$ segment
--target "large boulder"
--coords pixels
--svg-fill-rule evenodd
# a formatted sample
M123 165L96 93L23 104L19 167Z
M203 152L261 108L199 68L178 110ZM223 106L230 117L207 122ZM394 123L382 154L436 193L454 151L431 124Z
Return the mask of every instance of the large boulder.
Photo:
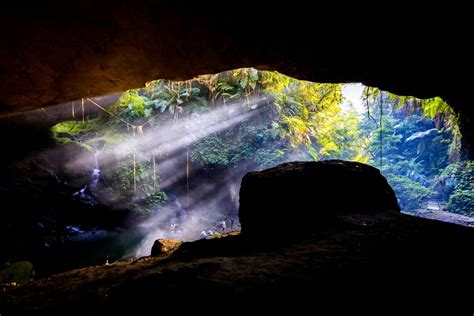
M178 240L157 239L154 243L151 252L151 256L158 256L167 255L179 248L179 247L182 243L182 241Z
M243 177L240 192L240 207L239 216L242 229L241 236L269 239L299 236L318 229L323 225L327 225L340 214L380 212L388 210L399 211L397 200L393 190L381 174L378 169L361 163L336 160L328 160L317 162L295 162L285 163L270 169L257 172L250 172Z

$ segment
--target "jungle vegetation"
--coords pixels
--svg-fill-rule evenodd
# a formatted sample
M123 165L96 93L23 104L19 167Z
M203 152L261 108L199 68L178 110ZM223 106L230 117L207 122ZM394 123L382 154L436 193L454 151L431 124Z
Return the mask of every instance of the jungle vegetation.
M164 170L164 163L174 157L183 157L185 178L179 185L197 189L189 180L203 175L216 176L226 170L239 177L248 171L266 168L289 160L314 160L337 159L352 160L370 164L380 169L396 192L402 209L415 210L423 207L428 200L437 200L450 211L474 216L474 161L460 161L460 134L457 115L441 98L423 99L396 95L370 87L365 87L361 96L364 106L364 111L357 110L343 95L344 84L325 84L300 81L276 72L258 71L252 68L244 68L213 75L206 75L184 82L159 80L148 83L145 88L126 91L115 104L107 108L100 107L100 114L62 122L52 127L52 134L56 141L65 146L75 144L87 151L108 150L114 155L102 169L100 189L129 207L147 212L167 202L169 170ZM156 131L165 124L170 129L181 124L182 128L176 130L180 137L160 142L160 147L151 141L137 147L135 143L115 149L129 139L171 137ZM205 131L208 123L221 120L229 121L234 117L231 124ZM198 129L186 126L201 121L204 125ZM179 148L180 139L186 139ZM93 99L84 101L93 104Z

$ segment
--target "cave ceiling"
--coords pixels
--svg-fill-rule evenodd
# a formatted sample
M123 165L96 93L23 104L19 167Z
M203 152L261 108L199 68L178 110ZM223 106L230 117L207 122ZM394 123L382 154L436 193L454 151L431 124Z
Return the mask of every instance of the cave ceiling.
M465 18L466 10L444 6L418 9L404 7L390 8L368 8L359 4L347 5L339 4L320 6L297 1L285 4L258 3L244 1L225 8L216 4L152 1L95 2L83 1L68 3L57 1L39 1L33 6L26 6L2 4L0 66L0 116L90 96L97 96L144 86L145 82L159 78L179 80L192 78L197 75L250 66L263 70L275 70L297 78L320 82L359 82L403 95L413 95L421 98L437 96L444 97L463 117L464 136L472 139L469 73L472 66L471 57L469 19Z

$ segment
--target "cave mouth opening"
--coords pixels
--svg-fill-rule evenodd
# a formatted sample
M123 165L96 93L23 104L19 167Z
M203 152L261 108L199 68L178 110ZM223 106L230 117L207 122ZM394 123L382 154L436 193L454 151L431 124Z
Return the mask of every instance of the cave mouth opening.
M240 180L247 172L271 167L284 162L337 159L363 162L379 168L395 191L402 210L409 214L470 225L474 222L473 162L460 160L460 133L457 114L440 98L422 99L397 95L359 84L329 84L300 81L276 72L243 68L212 75L205 75L183 82L158 80L147 83L145 87L110 96L87 98L2 119L0 123L5 146L15 148L13 154L2 157L5 176L1 184L3 200L12 209L28 210L24 214L3 212L2 242L13 240L22 248L6 243L0 256L2 263L25 260L33 262L40 276L88 265L148 255L156 239L196 240L202 238L215 238L240 229L238 207Z

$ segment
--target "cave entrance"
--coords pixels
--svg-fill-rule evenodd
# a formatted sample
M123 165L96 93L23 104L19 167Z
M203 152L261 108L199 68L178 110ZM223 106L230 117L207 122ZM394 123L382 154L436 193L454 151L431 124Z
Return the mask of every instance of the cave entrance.
M473 213L472 185L473 167L471 161L462 161L460 157L461 137L459 126L459 118L448 104L440 98L422 99L396 95L370 87L360 85L345 85L343 92L359 114L364 116L359 128L367 142L364 146L365 162L380 169L383 174L396 192L402 212L413 215L470 226L474 226Z
M460 134L457 115L441 98L421 99L397 95L359 84L323 84L297 80L279 73L244 68L211 75L205 75L183 82L160 80L147 83L146 87L111 96L84 99L3 119L1 125L4 144L18 148L13 156L5 155L1 158L6 175L1 184L4 204L29 210L25 218L3 212L2 240L18 239L29 246L20 250L5 246L2 261L28 256L40 261L45 252L56 254L58 267L51 267L51 261L43 264L51 270L70 268L128 257L148 255L155 240L160 238L190 241L202 238L213 238L240 229L238 214L239 189L242 176L250 171L268 168L287 161L342 159L366 163L380 169L396 192L401 209L409 214L471 225L474 200L474 162L460 160ZM91 253L87 262L78 262L85 250Z
M380 169L396 192L402 211L420 215L435 213L442 219L445 211L471 216L470 177L472 167L470 162L460 162L461 135L456 114L442 98L420 99L408 96L400 96L359 84L325 84L300 81L275 72L258 71L251 68L244 68L213 75L206 75L184 82L160 80L148 83L145 88L125 92L115 104L107 109L92 99L82 100L80 105L71 104L71 118L82 121L87 128L103 134L99 139L109 146L117 141L109 135L130 137L143 144L135 153L128 153L134 166L129 182L129 201L147 200L161 202L167 199L166 192L171 182L178 183L176 202L188 209L202 202L206 209L209 203L204 196L215 200L217 195L196 193L195 187L200 187L190 177L191 173L196 174L193 179L199 178L201 171L219 174L230 169L233 174L212 178L220 189L229 186L218 179L232 180L232 194L224 194L225 198L235 201L240 177L248 171L266 168L291 160L312 160L343 159L367 163ZM140 140L146 130L154 131L160 124L177 131L171 141L161 139L153 142ZM156 162L171 154L174 160L186 160L181 172L172 171L180 180L169 181L170 175ZM106 131L88 115L87 123L84 118L84 104L97 111L109 122L122 126ZM79 129L72 132L80 134L86 144L97 142L97 137L91 139ZM149 179L137 173L137 158ZM60 142L69 142L75 135L55 138ZM71 121L56 124L56 129L67 128ZM143 165L144 154L150 160ZM157 173L164 173L158 182ZM213 184L208 191L215 192ZM125 126L128 134L122 135Z

